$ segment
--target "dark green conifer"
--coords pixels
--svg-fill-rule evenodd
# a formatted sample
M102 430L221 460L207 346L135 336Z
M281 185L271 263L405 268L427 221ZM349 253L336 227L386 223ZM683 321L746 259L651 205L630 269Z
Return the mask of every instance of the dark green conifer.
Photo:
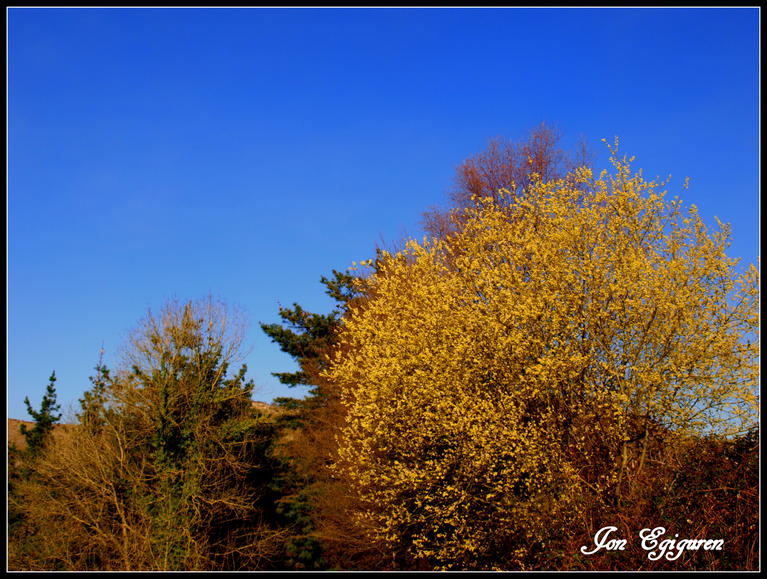
M56 377L54 370L49 379L49 383L41 402L40 410L35 410L26 396L24 400L28 414L34 419L34 427L30 429L22 423L20 430L25 439L27 446L27 455L33 458L39 456L51 436L54 426L62 417L58 412L61 406L56 403L56 392L55 387Z

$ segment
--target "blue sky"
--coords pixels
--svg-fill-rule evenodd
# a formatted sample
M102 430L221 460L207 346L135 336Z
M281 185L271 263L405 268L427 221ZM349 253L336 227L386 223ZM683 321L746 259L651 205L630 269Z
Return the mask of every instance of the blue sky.
M8 325L8 416L25 418L24 395L38 405L52 370L57 371L59 402L72 408L88 385L102 343L110 364L125 337L149 309L159 309L168 298L197 299L210 293L243 309L250 319L248 366L260 401L304 392L281 386L269 373L294 369L293 361L262 333L257 323L278 321L277 306L298 302L309 310L326 312L333 306L318 278L372 256L376 245L420 234L420 214L430 206L444 203L458 163L483 149L492 136L520 138L542 121L559 126L567 145L585 136L603 167L607 156L600 139L620 137L621 147L648 176L671 174L670 193L680 193L685 175L692 183L682 199L697 205L708 224L716 216L733 226L732 256L754 263L759 251L759 12L751 9L10 9L8 13Z

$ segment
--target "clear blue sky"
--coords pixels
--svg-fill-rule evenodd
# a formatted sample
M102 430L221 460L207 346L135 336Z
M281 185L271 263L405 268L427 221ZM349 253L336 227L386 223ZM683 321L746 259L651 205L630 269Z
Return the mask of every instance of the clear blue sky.
M672 174L671 193L679 192L685 175L692 180L684 202L697 204L710 225L714 215L733 226L732 255L754 263L759 251L758 10L752 9L10 9L8 13L8 415L25 418L24 395L38 406L52 369L57 372L59 401L73 406L87 387L102 344L109 364L129 331L150 307L156 310L170 297L195 299L211 293L244 309L250 318L248 365L260 400L303 392L281 386L269 373L294 369L293 361L262 333L257 322L278 322L277 305L298 302L311 311L328 311L332 304L318 278L372 256L376 243L397 241L407 234L420 236L420 214L431 205L444 203L458 163L483 149L492 136L522 137L542 120L559 126L567 145L584 135L605 165L603 138L621 137L621 146L649 176Z

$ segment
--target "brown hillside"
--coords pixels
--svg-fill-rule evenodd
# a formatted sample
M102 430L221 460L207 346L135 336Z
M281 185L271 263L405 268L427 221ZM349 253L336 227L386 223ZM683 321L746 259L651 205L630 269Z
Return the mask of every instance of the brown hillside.
M19 449L23 449L27 446L25 440L20 430L21 425L23 424L30 428L34 427L34 422L9 418L7 421L8 432L7 433L7 439L8 445L15 444ZM59 438L67 433L75 425L69 424L58 424L54 426L54 437Z
M32 422L9 418L7 422L7 439L8 445L14 444L19 448L24 448L25 445L24 438L20 431L20 426L25 423L29 429L33 424Z
M10 418L7 420L7 441L8 445L14 444L20 449L24 449L26 445L25 440L20 430L22 423L29 428L33 428L34 422ZM276 414L279 410L278 408L265 402L257 401L252 401L253 408L265 414L270 415ZM57 424L54 429L54 436L59 437L63 435L66 431L75 426L71 424Z

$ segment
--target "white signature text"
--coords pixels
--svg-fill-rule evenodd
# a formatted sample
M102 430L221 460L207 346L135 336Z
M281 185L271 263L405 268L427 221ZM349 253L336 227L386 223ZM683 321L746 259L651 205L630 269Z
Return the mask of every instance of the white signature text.
M642 548L648 552L648 559L652 561L658 560L664 557L670 561L678 559L684 551L703 550L709 551L714 550L722 550L725 541L721 539L678 539L678 534L674 534L674 538L665 538L666 529L662 526L651 529L647 528L640 531L639 536ZM593 546L581 546L581 552L586 555L594 554L601 550L610 551L618 551L625 550L627 545L626 539L612 537L611 534L618 530L616 526L606 526L596 532L593 539Z

